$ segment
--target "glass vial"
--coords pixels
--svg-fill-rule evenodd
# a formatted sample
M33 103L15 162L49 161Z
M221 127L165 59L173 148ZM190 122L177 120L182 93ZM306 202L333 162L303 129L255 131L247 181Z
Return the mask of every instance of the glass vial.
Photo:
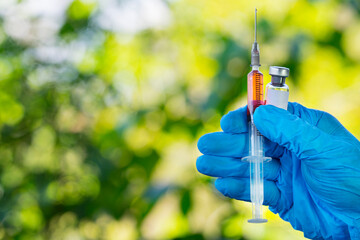
M267 84L266 89L266 105L273 105L280 108L287 110L289 94L289 88L285 83L286 77L290 76L289 75L289 69L284 67L272 66L271 65L269 72L272 78L271 77L271 82Z

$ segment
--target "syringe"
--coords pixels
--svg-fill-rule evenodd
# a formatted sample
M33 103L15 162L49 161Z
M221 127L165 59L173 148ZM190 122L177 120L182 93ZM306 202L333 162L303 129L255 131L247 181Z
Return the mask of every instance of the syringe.
M249 156L242 158L242 160L248 161L250 165L250 196L252 204L252 219L248 220L248 222L255 223L263 223L268 221L263 218L262 206L264 197L263 178L263 161L268 161L272 158L265 157L263 149L263 138L257 129L254 123L253 116L255 109L259 106L264 104L263 97L263 74L259 71L260 63L259 47L257 41L257 9L255 9L255 40L252 47L251 54L251 64L252 70L248 75L247 89L248 99L248 110L249 132Z

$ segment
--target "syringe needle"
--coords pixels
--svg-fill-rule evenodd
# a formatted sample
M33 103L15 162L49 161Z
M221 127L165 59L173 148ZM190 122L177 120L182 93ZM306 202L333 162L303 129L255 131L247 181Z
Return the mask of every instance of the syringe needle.
M257 8L255 8L255 42L257 42Z

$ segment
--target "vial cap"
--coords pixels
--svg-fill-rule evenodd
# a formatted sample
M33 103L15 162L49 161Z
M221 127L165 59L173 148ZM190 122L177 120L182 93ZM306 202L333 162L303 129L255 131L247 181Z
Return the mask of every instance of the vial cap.
M270 75L275 76L283 77L287 77L289 76L289 72L290 72L289 68L276 66L270 66L269 73Z

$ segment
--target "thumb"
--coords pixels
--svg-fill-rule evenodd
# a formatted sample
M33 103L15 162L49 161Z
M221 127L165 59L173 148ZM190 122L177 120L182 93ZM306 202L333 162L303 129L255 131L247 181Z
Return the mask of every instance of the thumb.
M288 112L288 111L269 105L257 107L254 116L254 122L258 130L266 137L270 140L286 148L296 154L300 158L307 158L311 156L319 154L331 148L329 139L330 135L329 135L295 115Z
M307 108L298 103L294 102L289 102L288 107L288 111L299 117L305 121L315 126L322 131L331 135L335 136L339 136L354 142L357 142L355 137L333 116L329 113L313 109Z

